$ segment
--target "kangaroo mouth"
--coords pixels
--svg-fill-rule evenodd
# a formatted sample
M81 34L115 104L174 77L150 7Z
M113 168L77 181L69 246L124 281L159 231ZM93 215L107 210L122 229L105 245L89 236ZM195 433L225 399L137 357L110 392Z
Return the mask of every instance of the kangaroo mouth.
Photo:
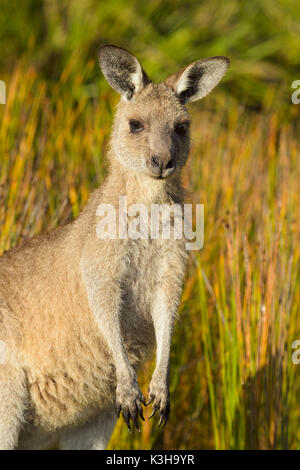
M151 173L150 174L150 175L153 179L158 180L163 180L166 178L161 175L155 175Z

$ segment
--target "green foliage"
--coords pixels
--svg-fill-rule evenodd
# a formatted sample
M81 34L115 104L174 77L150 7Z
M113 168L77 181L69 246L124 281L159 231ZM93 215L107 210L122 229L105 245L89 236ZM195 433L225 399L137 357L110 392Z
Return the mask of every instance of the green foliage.
M76 56L72 72L81 71L82 64L95 59L98 45L102 43L115 43L134 51L142 60L153 79L159 79L192 61L205 56L228 55L232 62L231 70L225 80L225 88L241 102L257 109L269 104L265 99L276 92L276 103L270 103L284 108L290 103L291 83L299 78L300 52L300 3L296 0L253 0L249 2L234 0L223 1L215 0L206 1L202 0L152 0L145 2L134 0L28 0L24 3L13 0L2 0L0 15L0 39L3 53L0 57L0 73L5 75L11 71L16 60L25 53L47 78L57 80L71 56ZM99 79L96 67L89 79Z

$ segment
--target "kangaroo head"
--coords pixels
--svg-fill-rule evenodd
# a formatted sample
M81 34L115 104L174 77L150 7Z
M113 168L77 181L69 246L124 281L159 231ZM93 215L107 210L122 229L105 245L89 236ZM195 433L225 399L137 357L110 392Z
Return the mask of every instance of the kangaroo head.
M177 173L185 164L189 151L190 133L189 129L190 119L185 104L203 98L216 86L226 72L230 62L228 58L221 56L199 60L192 63L163 82L156 84L152 83L141 66L137 58L122 48L111 45L100 46L98 55L100 66L104 75L108 82L122 97L116 112L113 130L112 145L113 153L120 165L130 171L143 173L151 177L163 180Z

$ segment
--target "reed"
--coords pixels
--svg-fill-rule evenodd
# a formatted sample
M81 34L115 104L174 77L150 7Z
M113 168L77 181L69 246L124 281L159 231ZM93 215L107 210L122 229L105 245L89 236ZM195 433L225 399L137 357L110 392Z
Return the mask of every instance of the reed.
M164 431L154 432L151 421L146 421L141 432L130 435L120 420L109 443L111 449L247 449L300 448L300 411L297 399L300 390L299 369L291 360L293 340L300 339L299 197L300 191L300 149L297 126L282 120L278 112L252 113L220 90L198 105L190 105L193 117L192 150L184 177L191 201L205 204L205 241L203 250L191 253L172 351L171 378L171 418ZM103 181L107 167L105 155L116 97L96 82L87 86L85 80L96 64L89 62L84 72L73 74L72 62L68 63L56 83L47 82L32 65L20 60L14 70L8 86L7 105L0 107L0 252L6 250L23 239L72 220L86 202L89 192ZM145 393L153 365L151 361L139 375Z

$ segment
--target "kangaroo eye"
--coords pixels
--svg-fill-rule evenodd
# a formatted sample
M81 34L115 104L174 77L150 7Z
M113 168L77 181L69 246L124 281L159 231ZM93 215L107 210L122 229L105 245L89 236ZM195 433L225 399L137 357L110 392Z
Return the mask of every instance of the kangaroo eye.
M178 135L182 136L186 135L187 132L189 128L189 124L187 122L185 123L180 123L175 126L175 131Z
M129 122L130 131L133 133L137 133L143 130L144 128L141 122L136 120L131 119Z

